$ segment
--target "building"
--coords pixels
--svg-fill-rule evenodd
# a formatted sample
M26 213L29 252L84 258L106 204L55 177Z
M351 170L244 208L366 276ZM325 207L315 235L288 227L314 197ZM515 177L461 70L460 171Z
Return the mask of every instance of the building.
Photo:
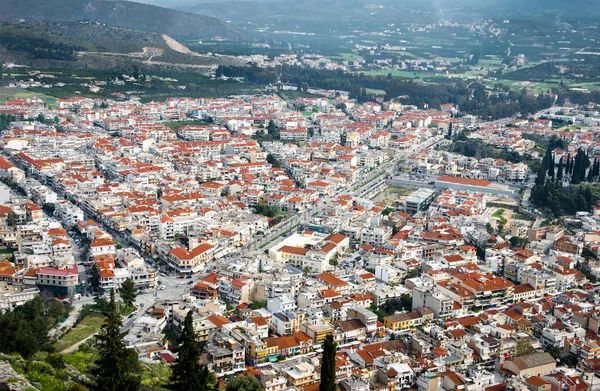
M549 374L556 366L556 360L553 356L546 352L539 353L534 353L518 357L512 360L505 361L502 366L502 369L514 375L523 377L538 376L543 376Z
M412 216L420 211L426 210L427 208L435 198L435 190L426 188L421 188L413 193L404 200L404 211Z

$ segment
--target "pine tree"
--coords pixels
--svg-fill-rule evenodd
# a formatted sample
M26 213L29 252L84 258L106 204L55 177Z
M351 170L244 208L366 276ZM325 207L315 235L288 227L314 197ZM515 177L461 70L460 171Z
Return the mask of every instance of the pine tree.
M123 338L128 332L122 333L120 330L122 326L121 316L117 308L114 291L111 288L110 295L109 310L104 322L97 336L97 348L99 353L99 357L91 371L95 379L95 383L91 390L100 391L134 391L139 389L141 379L136 373L139 369L139 364L137 360L137 356L133 350L127 349L123 342Z
M137 294L134 281L130 278L128 278L120 285L120 296L123 301L126 305L130 307L134 305Z
M319 391L337 391L335 371L336 373L336 345L331 334L326 337L323 347L323 353L321 365L321 377Z
M210 391L214 389L216 381L214 376L205 365L201 365L199 362L201 351L197 341L197 337L193 325L193 312L190 310L185 317L183 330L180 339L181 343L178 350L178 355L173 366L171 378L171 384L169 388L175 391Z

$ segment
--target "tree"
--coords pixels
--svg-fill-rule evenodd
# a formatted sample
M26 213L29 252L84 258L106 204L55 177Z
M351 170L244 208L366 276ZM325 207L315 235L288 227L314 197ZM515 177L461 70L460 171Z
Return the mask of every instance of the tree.
M273 120L270 120L268 124L267 129L269 135L275 135L277 129L275 124Z
M249 375L240 375L235 377L228 381L225 390L228 391L262 391L263 389L260 382L256 377Z
M11 211L11 212L8 213L7 218L7 225L10 227L15 227L18 223L18 217L16 213Z
M340 145L344 146L346 145L347 137L346 133L344 131L342 134L341 132L340 139Z
M98 268L96 264L94 264L92 268L90 282L92 289L97 290L100 286L100 276Z
M487 233L491 235L494 231L494 229L490 223L487 223L486 225L486 229Z
M139 363L135 351L131 349L127 349L122 339L128 332L121 332L122 323L120 313L117 308L114 291L112 288L110 294L109 310L100 331L96 337L99 357L95 362L91 372L95 379L92 389L96 391L130 391L139 390L141 379L136 373L139 369Z
M321 377L319 391L337 391L336 380L336 346L332 334L327 334L323 347L323 353L321 365Z
M563 175L563 169L564 171L563 164L563 159L561 156L561 158L558 165L556 177L557 181L559 184L562 183Z
M555 345L550 345L546 348L546 352L550 353L556 360L560 360L562 357L562 351L560 347Z
M510 246L513 248L525 248L528 242L528 240L527 238L523 238L516 236L512 236L509 240Z
M171 383L169 388L175 391L208 391L213 389L216 382L214 375L210 372L206 366L199 363L201 351L197 341L197 336L194 330L193 319L193 311L190 310L185 317L183 330L180 339L180 345L178 349L178 355L172 368Z
M310 266L305 266L302 270L303 273L305 277L309 275L312 271L312 267Z
M529 341L525 340L517 340L515 354L516 356L520 356L530 354L535 352L535 350Z
M267 162L271 164L273 168L277 168L281 167L281 163L279 159L274 155L270 153L268 153L266 158Z
M137 294L134 281L130 278L128 278L120 285L120 296L124 303L128 306L134 306L135 301Z

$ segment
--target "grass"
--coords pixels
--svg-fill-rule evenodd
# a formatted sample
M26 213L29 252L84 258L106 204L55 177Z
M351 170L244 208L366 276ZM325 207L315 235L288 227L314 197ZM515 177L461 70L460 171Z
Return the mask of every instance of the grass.
M501 208L497 210L492 214L492 217L497 218L499 219L499 223L503 225L505 225L507 222L506 218L505 218L501 215L503 214L505 210Z
M534 221L534 219L533 219L529 216L517 213L514 213L512 216L513 219L518 220L530 221Z
M60 339L57 342L55 347L58 352L66 349L94 334L98 332L104 320L104 315L95 313L89 313L83 320Z
M399 77L415 79L415 78L432 77L435 75L431 72L416 71L404 70L396 70L380 69L378 70L374 70L362 72L366 75L382 76L380 75L386 76L390 74L394 77Z
M497 210L492 214L492 217L498 218L501 217L505 210L501 208Z
M369 94L380 95L385 95L386 93L386 91L385 90L377 89L366 88L366 92Z
M20 98L26 99L29 98L36 97L41 99L48 105L55 107L57 102L57 98L43 93L30 91L19 88L0 87L0 102L4 102L11 99Z

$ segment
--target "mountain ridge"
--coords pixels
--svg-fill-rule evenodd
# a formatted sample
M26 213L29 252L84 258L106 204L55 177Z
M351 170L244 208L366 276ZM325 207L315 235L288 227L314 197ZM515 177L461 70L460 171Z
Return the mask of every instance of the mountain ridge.
M121 0L0 0L0 20L11 21L18 21L22 19L28 21L75 22L86 20L98 22L117 27L160 33L179 38L198 39L209 39L217 36L232 40L242 40L242 35L217 18L134 2Z

